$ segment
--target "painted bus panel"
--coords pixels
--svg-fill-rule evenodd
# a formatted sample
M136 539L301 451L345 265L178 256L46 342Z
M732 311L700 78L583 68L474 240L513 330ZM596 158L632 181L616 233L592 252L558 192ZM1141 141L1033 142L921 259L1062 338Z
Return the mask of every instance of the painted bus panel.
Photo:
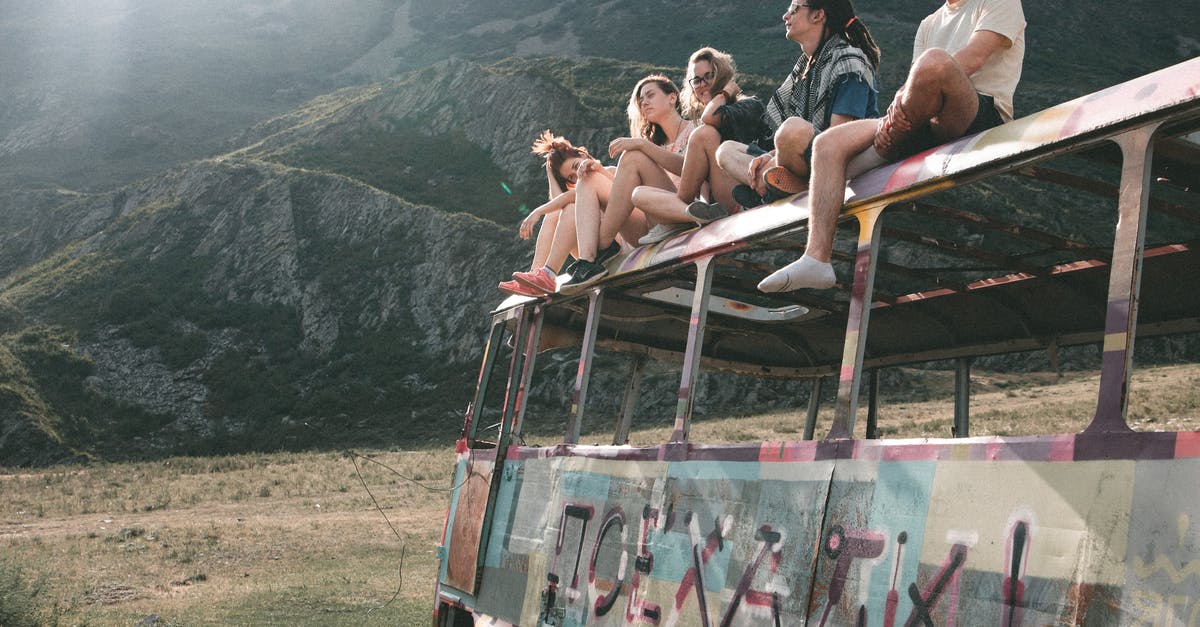
M951 624L1060 625L1194 624L1200 617L1200 546L1192 520L1200 521L1200 459L1195 457L1197 433L998 439L763 443L752 457L749 447L694 447L686 460L666 461L663 448L629 449L619 460L611 447L579 447L569 456L545 456L524 448L510 452L476 606L489 610L484 624L618 625L901 625Z

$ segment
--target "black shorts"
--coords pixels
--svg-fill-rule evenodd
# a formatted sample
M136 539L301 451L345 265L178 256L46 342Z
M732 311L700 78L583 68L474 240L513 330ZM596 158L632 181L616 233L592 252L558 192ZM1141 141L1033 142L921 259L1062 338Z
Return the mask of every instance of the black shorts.
M1004 122L995 106L993 97L978 92L978 109L976 115L961 137L969 136L1000 125ZM929 127L925 126L916 132L904 145L900 153L904 157L910 156L937 146L945 142L935 137Z

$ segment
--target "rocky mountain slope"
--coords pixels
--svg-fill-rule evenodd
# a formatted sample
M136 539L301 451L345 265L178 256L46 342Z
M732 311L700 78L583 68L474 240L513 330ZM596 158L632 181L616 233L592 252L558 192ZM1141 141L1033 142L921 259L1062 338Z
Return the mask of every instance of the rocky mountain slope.
M623 132L622 108L632 82L654 68L680 77L679 63L698 40L731 49L743 66L747 91L767 93L793 49L779 37L775 2L710 8L679 24L680 36L664 37L660 17L698 10L675 4L510 2L425 5L407 2L363 3L322 30L310 24L326 14L315 2L213 4L221 20L194 6L179 20L212 37L212 46L171 47L175 17L148 3L97 3L93 11L107 27L138 24L142 43L129 49L144 86L84 81L75 92L68 85L79 78L65 49L20 33L44 31L67 3L48 3L45 11L0 0L0 31L36 50L58 52L51 82L29 56L1 55L0 126L0 199L0 465L40 464L78 457L116 458L370 443L375 446L454 437L475 376L486 312L496 301L495 283L529 259L511 225L545 194L528 142L542 128L553 128L601 154L610 137ZM1112 36L1118 20L1089 16L1093 2L1029 7L1031 49L1018 108L1039 108L1200 53L1200 46L1181 25L1189 9L1146 4L1133 13L1162 36L1132 41ZM907 62L906 42L926 8L892 1L861 9L885 48L884 94L894 90ZM803 390L706 376L700 411L794 403ZM562 415L574 366L567 350L545 358L532 395L548 416ZM662 365L645 387L645 416L668 415L675 374ZM88 47L103 34L77 15L61 26ZM1088 43L1108 37L1108 54L1096 55ZM504 60L513 53L573 54ZM227 56L240 62L223 67L210 62ZM592 389L621 389L618 380Z

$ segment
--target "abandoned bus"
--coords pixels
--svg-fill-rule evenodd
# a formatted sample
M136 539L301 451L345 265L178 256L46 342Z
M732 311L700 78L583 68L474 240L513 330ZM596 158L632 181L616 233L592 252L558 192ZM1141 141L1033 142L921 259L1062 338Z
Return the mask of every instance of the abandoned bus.
M934 625L1175 625L1200 623L1200 432L1135 432L1126 420L1134 339L1200 332L1200 59L1194 59L859 175L849 183L835 250L837 287L767 295L755 290L757 280L799 255L806 230L807 197L803 194L629 252L609 262L610 276L579 296L511 297L494 310L476 392L459 443L453 490L441 547L433 617L436 625ZM970 363L976 357L1085 344L1102 346L1098 389L1081 433L1028 436L970 436ZM716 445L690 437L697 376L701 369L810 383L837 381L832 428L814 434L820 394L814 389L795 440ZM873 382L880 368L948 360L956 366L953 432L940 439L880 439ZM560 440L550 446L525 445L526 399L539 351L578 346L578 372ZM648 445L628 443L640 372L648 360L677 364L680 375L670 436ZM610 421L611 445L580 443L589 388L600 352L633 355L624 402ZM495 432L480 425L485 408L500 418ZM866 418L855 425L862 387Z

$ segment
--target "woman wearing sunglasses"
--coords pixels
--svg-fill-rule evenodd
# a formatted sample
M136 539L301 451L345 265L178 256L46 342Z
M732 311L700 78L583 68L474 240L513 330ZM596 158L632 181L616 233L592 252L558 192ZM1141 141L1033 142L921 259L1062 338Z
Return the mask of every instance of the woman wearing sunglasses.
M736 69L731 55L708 47L695 51L689 60L686 90L684 94L685 114L703 124L694 131L688 141L681 174L675 191L646 186L633 190L633 202L656 224L638 243L645 244L656 243L682 231L725 215L723 207L734 207L731 191L737 181L717 165L715 154L722 141L753 141L765 132L762 119L763 105L756 99L743 97L736 83ZM687 209L702 194L715 202L695 205L704 208L714 207L721 214L716 216L713 211L699 211L692 215Z

